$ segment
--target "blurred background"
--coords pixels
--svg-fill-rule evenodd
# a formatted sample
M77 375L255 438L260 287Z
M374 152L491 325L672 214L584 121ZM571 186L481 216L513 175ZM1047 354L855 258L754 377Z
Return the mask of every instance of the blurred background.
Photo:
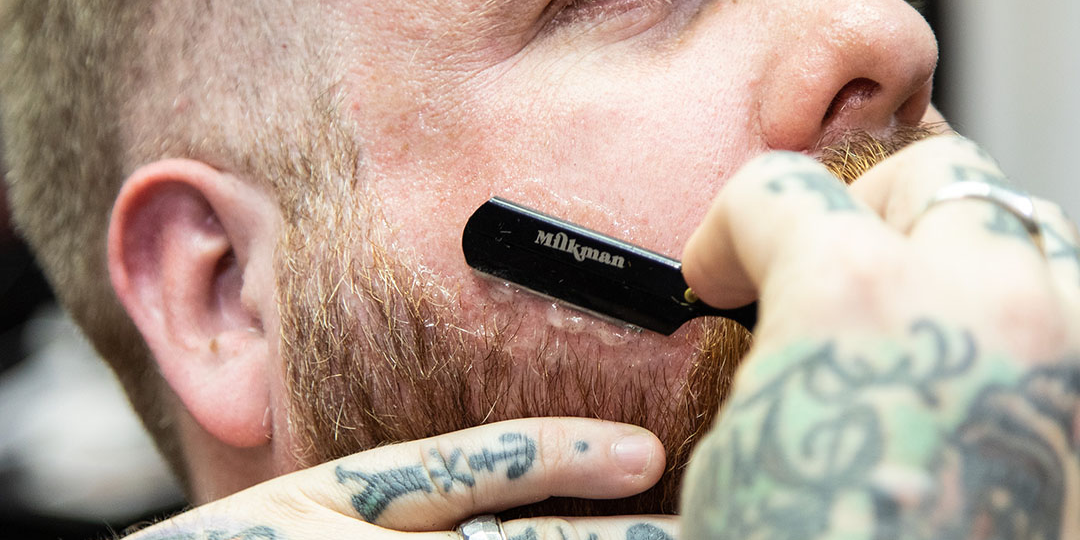
M1061 203L1074 220L1080 217L1080 191L1075 187L1080 178L1071 158L1080 156L1080 2L1073 0L1039 0L1031 2L1017 2L1005 0L946 0L929 3L928 8L938 27L942 61L937 82L937 102L956 130L984 145L1000 162L1004 170L1014 181L1035 194Z
M0 538L77 540L108 537L133 523L174 512L185 505L180 492L130 410L114 379L55 305L29 254L4 224L7 212L0 211L0 424ZM1073 216L1080 216L1080 195L1074 187L1076 166L1070 160L1080 154L1080 26L1080 2L1069 0L1026 2L999 0L922 1L922 10L938 31L942 52L935 101L958 131L986 145L1016 182L1033 193L1061 202Z

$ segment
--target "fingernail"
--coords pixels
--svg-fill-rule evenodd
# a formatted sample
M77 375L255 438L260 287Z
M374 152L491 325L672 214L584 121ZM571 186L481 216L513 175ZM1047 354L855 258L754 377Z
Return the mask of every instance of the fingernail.
M647 435L639 434L623 438L613 445L612 452L615 461L625 472L636 475L642 474L648 467L651 462L655 447L653 438Z

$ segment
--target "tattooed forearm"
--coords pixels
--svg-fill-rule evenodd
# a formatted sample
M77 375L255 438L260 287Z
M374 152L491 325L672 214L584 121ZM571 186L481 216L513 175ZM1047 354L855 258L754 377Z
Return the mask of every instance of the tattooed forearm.
M468 455L460 448L454 449L446 456L434 449L430 451L425 463L376 472L352 471L338 465L335 471L338 482L359 488L351 497L352 506L363 520L374 523L394 500L412 493L423 492L431 493L437 488L448 494L457 486L464 490L475 487L477 474L503 472L510 481L519 478L531 470L536 458L537 450L535 440L520 433L505 433L498 438L498 444L495 448L486 447L475 453Z
M965 518L941 522L945 538L971 538L978 529L994 532L992 538L1074 538L1077 531L1074 523L1065 528L1065 508L1077 508L1075 479L1078 454L1074 416L1080 404L1080 368L1071 366L1057 369L1039 369L1021 379L1017 385L993 385L982 392L971 408L966 420L951 434L933 471L938 475L956 475L966 498L955 510Z
M689 472L684 514L684 530L688 538L795 540L820 538L911 539L958 539L1071 538L1080 531L1075 509L1079 503L1080 454L1075 417L1080 408L1080 365L1023 372L1007 359L981 353L967 332L950 332L932 322L921 321L912 326L909 338L860 347L832 342L804 344L771 357L752 359L716 429L702 444Z

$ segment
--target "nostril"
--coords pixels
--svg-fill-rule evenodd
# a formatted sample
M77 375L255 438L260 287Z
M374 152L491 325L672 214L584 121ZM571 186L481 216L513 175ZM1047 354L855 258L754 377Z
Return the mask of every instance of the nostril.
M875 81L864 78L858 78L849 82L838 92L829 106L823 119L823 124L829 123L833 118L847 110L856 110L860 109L870 102L881 89L881 85Z

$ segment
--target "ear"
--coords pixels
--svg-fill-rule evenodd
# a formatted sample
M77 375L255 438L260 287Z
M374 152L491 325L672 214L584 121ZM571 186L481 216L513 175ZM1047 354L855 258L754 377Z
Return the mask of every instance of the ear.
M273 307L272 257L277 230L277 207L262 189L196 161L170 158L142 167L128 178L115 203L108 238L108 262L113 287L150 348L166 380L202 428L228 446L249 448L269 443L271 434L269 364L271 347L262 323Z

